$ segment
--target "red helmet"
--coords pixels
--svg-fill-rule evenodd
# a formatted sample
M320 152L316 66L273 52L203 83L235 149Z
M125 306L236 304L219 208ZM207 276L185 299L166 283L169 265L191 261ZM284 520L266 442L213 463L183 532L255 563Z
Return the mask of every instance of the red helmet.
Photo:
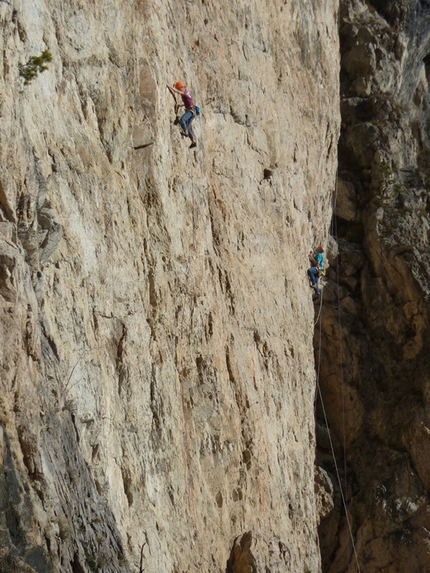
M185 88L185 86L182 82L178 81L179 82L176 82L174 87L177 89L181 89Z

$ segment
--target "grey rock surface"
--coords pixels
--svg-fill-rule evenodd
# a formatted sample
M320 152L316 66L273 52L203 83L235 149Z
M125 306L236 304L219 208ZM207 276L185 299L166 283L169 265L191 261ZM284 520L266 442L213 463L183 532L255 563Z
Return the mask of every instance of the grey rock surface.
M314 413L313 309L306 276L309 247L326 242L335 180L339 117L337 5L334 1L219 2L154 0L84 2L80 0L18 0L0 3L2 65L0 69L0 369L1 483L0 546L38 573L138 572L161 572L240 570L243 563L257 571L320 571L314 486ZM194 124L198 147L191 151L174 123L174 103L165 86L180 80L186 83L203 113ZM19 72L47 50L53 58L27 85Z

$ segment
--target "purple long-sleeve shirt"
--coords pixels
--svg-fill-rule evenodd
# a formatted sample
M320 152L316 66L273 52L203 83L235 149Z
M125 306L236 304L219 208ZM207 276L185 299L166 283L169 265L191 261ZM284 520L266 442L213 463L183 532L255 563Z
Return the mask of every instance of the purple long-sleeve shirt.
M181 95L185 108L188 109L194 106L194 104L190 94L188 93L190 92L185 91L185 92L181 94Z

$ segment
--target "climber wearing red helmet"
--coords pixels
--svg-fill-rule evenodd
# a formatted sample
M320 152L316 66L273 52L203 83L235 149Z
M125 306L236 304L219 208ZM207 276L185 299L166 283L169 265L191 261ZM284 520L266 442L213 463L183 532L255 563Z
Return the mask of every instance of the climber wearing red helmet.
M181 134L186 137L188 136L191 140L190 148L196 147L196 141L193 133L191 129L191 124L195 116L195 107L191 96L182 82L178 81L172 86L167 84L167 88L173 93L178 93L182 98L183 103L177 105L185 107L185 112L180 119L180 124L183 130Z

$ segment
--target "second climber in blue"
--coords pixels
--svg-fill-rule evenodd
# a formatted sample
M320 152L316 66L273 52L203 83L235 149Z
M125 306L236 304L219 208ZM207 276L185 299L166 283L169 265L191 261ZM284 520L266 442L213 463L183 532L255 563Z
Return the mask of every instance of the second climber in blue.
M323 257L324 250L322 246L321 245L317 247L317 248L313 253L313 255L311 251L310 257L309 257L312 264L318 266L321 275L325 276L324 263L324 255Z
M179 121L183 131L182 131L181 135L185 137L189 137L191 139L191 143L190 148L196 148L196 141L193 133L191 127L192 122L195 116L195 107L191 96L182 82L178 81L172 87L167 84L167 88L172 92L181 95L183 103L177 105L185 107L185 112L182 116Z
M320 295L319 284L320 271L318 267L319 266L313 266L308 269L307 273L309 278L310 284L311 287L315 289L315 293L316 295Z

